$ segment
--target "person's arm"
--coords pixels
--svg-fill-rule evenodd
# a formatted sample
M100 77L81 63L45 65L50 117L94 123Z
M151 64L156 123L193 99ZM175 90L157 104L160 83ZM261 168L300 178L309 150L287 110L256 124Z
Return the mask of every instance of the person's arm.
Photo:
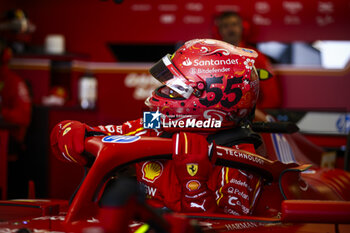
M181 132L181 133L174 134L173 138L174 144L173 160L175 168L175 172L181 186L181 211L186 212L214 212L217 206L216 205L214 193L208 188L207 183L211 174L213 167L208 157L208 144L204 136L192 133Z
M52 149L57 158L62 161L68 162L72 162L77 163L83 166L87 165L87 160L82 154L84 147L85 137L90 134L91 135L95 134L102 135L133 135L138 134L142 135L145 131L142 126L142 119L132 121L128 121L120 125L112 125L100 126L92 127L79 121L67 120L61 122L56 125L51 132L50 140Z

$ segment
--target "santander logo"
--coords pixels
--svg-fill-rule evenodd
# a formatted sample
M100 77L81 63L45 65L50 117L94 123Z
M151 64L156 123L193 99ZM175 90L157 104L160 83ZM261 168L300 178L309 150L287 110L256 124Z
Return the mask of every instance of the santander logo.
M189 66L193 64L192 63L190 59L188 57L185 61L184 60L182 64L185 66Z
M192 62L188 57L186 60L182 62L182 65L187 66L192 66L190 65L197 66L203 66L220 65L234 65L238 64L238 59L228 59L230 58L223 60L216 60L212 59L208 60L202 60L196 59Z

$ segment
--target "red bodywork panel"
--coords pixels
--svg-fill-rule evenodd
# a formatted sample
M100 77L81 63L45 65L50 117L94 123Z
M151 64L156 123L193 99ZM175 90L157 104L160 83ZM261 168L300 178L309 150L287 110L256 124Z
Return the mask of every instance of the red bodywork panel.
M17 199L19 200L1 201L0 204L0 220L12 220L22 218L31 218L35 217L48 216L57 215L61 212L67 210L68 205L68 201L64 200L55 200L23 199Z
M67 210L67 202L53 201L8 201L0 202L0 232L4 229L17 229L25 227L31 229L44 229L52 231L80 232L89 227L103 227L106 232L123 232L129 229L131 233L142 227L148 227L139 222L131 222L136 219L147 222L150 218L169 232L194 232L192 219L197 219L200 223L194 224L209 232L245 232L249 231L270 232L333 232L335 223L350 223L350 206L348 201L350 197L350 174L341 170L328 170L315 167L310 169L308 165L299 165L293 162L286 164L243 151L218 146L215 151L217 159L226 159L242 165L257 172L266 177L266 184L260 198L253 216L237 216L221 214L192 214L168 213L160 216L151 211L148 207L135 201L128 202L123 207L101 208L97 205L98 198L103 190L103 186L110 174L118 166L157 156L172 155L173 141L170 139L136 136L128 143L120 143L116 140L111 142L103 142L101 137L91 137L86 142L86 151L97 156L95 161L73 201ZM271 140L264 138L267 151L279 159L282 157L275 150L282 147L274 142L273 136L267 135ZM295 148L298 144L292 141L290 148L292 156L300 152L301 148ZM338 232L345 232L350 230L350 225L340 226ZM290 158L299 161L308 158L303 154ZM293 137L286 137L286 142L290 141ZM234 156L238 153L247 156ZM327 201L313 201L315 200L329 200Z
M285 222L321 222L333 222L346 224L349 223L349 216L350 202L334 201L313 201L293 200L288 201L284 201L282 204L282 221Z

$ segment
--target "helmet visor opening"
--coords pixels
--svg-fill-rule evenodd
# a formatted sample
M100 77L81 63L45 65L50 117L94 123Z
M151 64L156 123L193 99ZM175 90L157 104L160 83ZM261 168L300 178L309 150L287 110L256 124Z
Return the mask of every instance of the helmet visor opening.
M159 61L156 64L151 67L150 72L154 78L155 78L159 81L184 98L188 99L190 97L194 90L190 85L190 83L173 64L171 61L170 56L168 53L166 56L165 56Z
M178 100L184 100L186 99L179 94L173 90L166 86L162 86L156 89L156 94L159 96L171 99Z

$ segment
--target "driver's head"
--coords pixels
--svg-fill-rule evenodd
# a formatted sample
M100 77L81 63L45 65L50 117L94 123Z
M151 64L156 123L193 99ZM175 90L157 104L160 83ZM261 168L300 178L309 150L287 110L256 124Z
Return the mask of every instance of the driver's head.
M172 55L166 55L150 69L150 73L158 80L165 85L155 90L151 96L145 101L152 111L159 111L166 117L174 119L194 118L202 120L213 118L221 121L224 127L234 127L242 121L250 116L255 106L257 99L259 87L259 79L254 64L257 54L254 50L239 48L225 42L211 39L196 39L187 42Z
M242 39L243 31L243 24L241 16L237 13L233 12L223 12L217 19L216 23L217 23L218 30L222 40L233 45L238 46Z

